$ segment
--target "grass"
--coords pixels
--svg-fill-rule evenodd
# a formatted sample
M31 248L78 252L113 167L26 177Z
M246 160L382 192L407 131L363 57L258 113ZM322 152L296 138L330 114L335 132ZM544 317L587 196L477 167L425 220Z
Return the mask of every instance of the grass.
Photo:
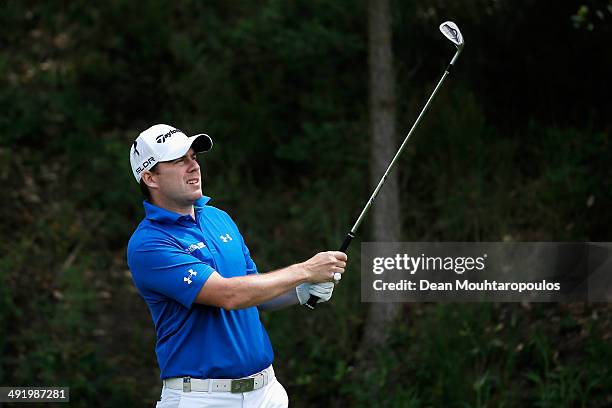
M535 305L528 309L512 304L484 304L472 305L446 304L442 305L415 305L406 309L405 316L409 317L396 326L388 348L380 351L378 368L371 378L347 387L344 392L347 398L356 406L434 407L609 407L612 375L607 358L612 351L612 346L602 338L601 325L591 325L585 319L569 335L564 332L564 320L574 312L555 305Z

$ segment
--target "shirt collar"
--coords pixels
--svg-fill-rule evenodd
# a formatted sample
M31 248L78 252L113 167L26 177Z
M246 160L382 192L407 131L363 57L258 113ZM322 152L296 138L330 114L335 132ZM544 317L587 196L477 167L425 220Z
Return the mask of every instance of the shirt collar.
M201 210L211 199L210 197L206 196L203 195L202 197L194 202L194 207L196 211Z
M159 207L144 199L143 204L145 211L146 216L145 217L146 219L153 220L164 223L175 223L184 218L185 216L181 214ZM194 202L194 209L196 213L200 211L211 199L210 197L204 196Z

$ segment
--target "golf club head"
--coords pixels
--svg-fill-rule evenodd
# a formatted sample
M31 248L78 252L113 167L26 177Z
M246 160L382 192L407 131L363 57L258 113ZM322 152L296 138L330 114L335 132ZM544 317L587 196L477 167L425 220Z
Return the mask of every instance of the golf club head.
M440 30L444 35L447 38L454 43L457 48L460 49L464 46L464 40L462 35L458 27L454 22L450 21L446 21L439 26Z

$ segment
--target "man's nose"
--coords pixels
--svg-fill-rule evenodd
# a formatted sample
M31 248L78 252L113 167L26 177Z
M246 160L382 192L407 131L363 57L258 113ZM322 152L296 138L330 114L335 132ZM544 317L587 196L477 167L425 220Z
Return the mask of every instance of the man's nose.
M190 158L190 164L189 171L191 172L196 171L200 169L200 166L196 159L194 159Z

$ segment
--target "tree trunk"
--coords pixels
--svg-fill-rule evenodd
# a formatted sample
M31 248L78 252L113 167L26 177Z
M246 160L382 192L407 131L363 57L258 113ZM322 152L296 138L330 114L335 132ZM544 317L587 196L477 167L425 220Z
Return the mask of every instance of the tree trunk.
M398 147L396 140L395 111L396 106L395 95L395 76L393 66L391 35L392 23L389 0L370 0L368 6L369 48L368 52L370 79L370 115L371 137L371 183L373 187L377 185ZM401 241L401 231L399 193L397 172L393 171L389 175L372 208L373 216L373 241ZM367 371L371 370L373 361L366 356L373 356L372 350L377 350L385 344L390 326L397 316L400 309L398 303L372 303L369 309L359 350L358 369Z

